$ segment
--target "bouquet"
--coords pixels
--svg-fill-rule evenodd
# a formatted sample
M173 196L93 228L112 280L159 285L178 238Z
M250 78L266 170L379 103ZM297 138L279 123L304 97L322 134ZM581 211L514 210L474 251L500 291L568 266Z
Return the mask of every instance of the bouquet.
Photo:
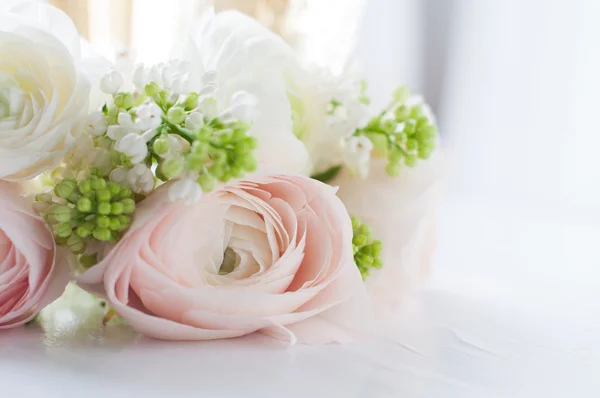
M186 42L174 45L172 58L156 65L137 65L133 71L119 71L98 56L81 40L68 17L50 6L26 5L3 14L0 28L0 330L31 322L42 309L62 294L69 281L107 301L105 321L118 317L146 336L170 340L202 340L237 337L258 331L289 342L320 343L349 341L370 332L381 309L394 307L425 275L434 246L435 207L440 168L435 121L426 105L402 86L394 91L389 106L375 114L370 108L365 83L351 66L339 74L307 64L280 38L250 18L235 12L207 13Z

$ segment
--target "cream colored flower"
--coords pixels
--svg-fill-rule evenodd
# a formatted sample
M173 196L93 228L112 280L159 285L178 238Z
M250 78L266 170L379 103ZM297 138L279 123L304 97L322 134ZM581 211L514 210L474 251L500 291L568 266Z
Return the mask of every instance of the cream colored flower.
M56 165L73 146L85 125L90 89L89 80L81 73L79 39L72 21L60 11L51 7L37 5L34 10L23 7L0 17L0 179L13 181L31 178Z

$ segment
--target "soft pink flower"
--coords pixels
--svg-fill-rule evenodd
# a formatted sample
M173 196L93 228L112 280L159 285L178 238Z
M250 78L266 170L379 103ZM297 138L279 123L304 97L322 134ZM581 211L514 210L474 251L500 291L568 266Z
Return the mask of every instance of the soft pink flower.
M429 272L436 246L436 213L442 189L442 175L445 162L443 153L439 150L429 159L420 162L413 168L405 167L398 177L389 177L385 171L386 159L373 159L370 176L366 180L354 177L344 170L330 183L339 186L338 195L343 201L350 214L358 217L372 228L374 238L382 240L383 244L382 258L384 266L379 270L373 269L365 282L376 313L380 321L389 321L408 296L421 286Z
M179 202L169 202L168 183L158 189L139 205L132 227L106 258L79 279L80 284L95 291L103 282L107 298L117 311L138 331L152 337L173 340L204 340L234 337L260 331L290 342L319 343L349 340L367 331L372 324L370 303L359 272L353 260L351 222L343 204L336 196L334 188L306 177L279 175L242 181L204 196L197 204L188 207Z
M51 232L42 219L34 213L28 203L20 196L16 186L0 181L0 329L4 329L19 326L34 318L45 306L61 295L68 282L67 273L59 273L55 266L55 243Z

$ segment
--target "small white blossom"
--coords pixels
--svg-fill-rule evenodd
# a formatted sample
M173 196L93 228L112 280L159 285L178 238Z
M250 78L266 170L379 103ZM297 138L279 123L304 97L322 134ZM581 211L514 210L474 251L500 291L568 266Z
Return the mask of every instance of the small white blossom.
M134 85L138 91L143 91L148 83L149 79L148 72L144 64L138 64L135 69L132 76L132 81Z
M167 137L169 148L168 152L164 154L158 155L162 158L165 159L177 156L188 149L189 149L189 142L180 136L175 134L168 134Z
M107 130L108 126L106 121L105 116L101 111L96 111L89 114L88 117L84 131L93 136L100 136L104 134Z
M127 172L126 182L133 192L144 194L150 193L154 188L154 176L150 168L143 164L137 164Z
M198 106L196 109L206 117L209 119L211 119L218 116L218 106L217 102L214 98L208 97L199 102Z
M373 144L370 139L364 136L358 136L356 137L351 137L347 142L343 154L343 162L352 174L356 174L364 179L368 176L369 172L371 153L373 148Z
M101 79L100 83L100 87L102 91L108 94L116 94L122 85L123 85L124 81L123 75L119 72L115 70L111 70L105 74Z
M127 180L127 175L128 169L122 167L118 167L111 172L109 177L111 181L117 183L121 185L127 185L128 187Z
M220 117L225 120L233 118L246 122L252 121L257 116L257 110L258 98L250 93L243 91L238 91L232 95L230 107L221 113Z
M137 119L136 120L137 127L141 130L144 131L157 128L162 122L162 117L163 113L160 107L156 103L148 101L141 105L136 108Z
M185 128L192 131L197 131L201 129L199 128L202 128L204 124L204 116L199 112L192 112L185 120Z
M131 158L131 162L135 164L143 161L146 157L148 153L148 149L146 143L146 141L142 135L137 134L133 133L130 133L125 136L116 142L114 149L124 154Z
M196 182L193 175L187 177L176 181L169 187L169 200L172 202L183 201L185 205L189 206L194 204L198 202L202 197L203 193L201 186Z

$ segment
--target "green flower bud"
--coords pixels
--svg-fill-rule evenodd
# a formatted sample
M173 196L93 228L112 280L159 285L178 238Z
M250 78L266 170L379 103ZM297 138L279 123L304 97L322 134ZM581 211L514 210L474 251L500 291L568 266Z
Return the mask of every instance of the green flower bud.
M93 253L95 254L82 254L79 258L79 262L84 268L88 269L97 264L98 260L97 253Z
M178 156L169 158L162 161L158 166L160 174L168 180L169 179L175 178L182 174L185 168L185 160L183 156Z
M359 218L354 216L352 217L351 218L352 226L353 230L354 230L358 229L361 225L361 222Z
M130 217L129 217L125 215L121 215L117 217L121 226L121 230L123 230L127 228L130 225L131 221Z
M123 206L123 214L131 214L135 212L135 206L136 208L135 202L134 200L130 198L126 198L121 201L121 202Z
M203 173L205 174L201 174L198 178L197 181L200 185L204 193L205 192L209 192L213 190L215 188L217 180L211 175L206 173Z
M82 238L78 235L76 234L72 234L67 240L66 244L70 251L76 254L79 254L86 250L86 245Z
M111 210L111 204L108 202L99 202L97 208L97 210L98 214L105 215L106 215L110 214Z
M213 135L213 131L211 127L205 125L201 127L197 134L197 135L198 140L204 141L208 141Z
M35 197L35 201L42 203L49 204L53 203L52 202L52 195L49 193L40 193L42 194L37 194Z
M199 95L197 93L193 92L189 94L188 94L183 103L185 110L189 111L197 107Z
M103 215L96 217L96 225L101 228L108 228L108 227L110 224L110 218L107 216Z
M371 266L373 268L379 269L382 268L383 264L383 261L379 258L374 258L372 263Z
M91 186L94 190L98 191L106 188L107 183L105 182L107 181L102 178L95 178L91 180Z
M396 109L394 113L395 114L395 118L397 122L402 122L406 120L410 115L410 110L407 106L403 105L402 105L397 108Z
M396 148L388 153L388 160L393 163L398 163L402 160L404 155L403 155L402 151Z
M109 189L105 188L98 191L97 191L96 195L96 199L99 201L104 202L108 202L110 201L112 197L111 193Z
M55 230L55 235L58 237L64 238L68 238L72 233L72 228L70 224L65 222L61 222L60 224L56 225Z
M111 217L110 219L109 228L110 230L117 231L121 229L121 225L119 220L118 217Z
M249 172L252 172L256 170L257 166L257 161L255 157L252 153L246 153L236 159L236 163L245 170Z
M123 108L127 110L134 106L135 102L135 101L131 93L117 93L114 97L113 101L114 105L120 108Z
M418 156L414 155L407 155L405 158L405 164L409 167L413 167L417 164Z
M416 119L418 119L424 117L424 112L421 106L417 105L412 107L411 110L410 114L411 118Z
M187 168L190 172L194 172L197 173L201 171L204 166L204 158L193 153L191 153L191 154L187 156Z
M167 138L161 138L163 137L156 139L153 144L153 149L154 153L160 156L160 155L164 155L168 153L170 149L170 147L169 142Z
M89 179L84 179L83 181L79 182L78 187L79 192L84 195L92 191L92 187L91 182Z
M373 263L373 257L365 254L361 254L357 256L358 258L358 262L360 262L362 266L366 267L370 267Z
M77 184L74 180L68 179L63 180L63 181L56 185L54 191L56 195L62 198L67 198L71 196L75 191L76 187L77 189Z
M232 178L240 178L244 176L245 174L244 169L240 166L238 164L234 164L230 166L230 168L229 173Z
M352 243L357 246L362 246L366 244L367 242L367 237L364 235L360 234L354 236L353 239Z
M386 166L385 170L387 174L391 177L395 177L399 176L401 169L401 163L389 162Z
M393 91L393 98L395 102L402 104L406 102L410 97L411 93L409 88L405 86L402 86Z
M210 153L210 158L216 163L225 163L227 160L227 155L226 151L212 148L211 152Z
M393 134L394 133L396 129L397 123L395 120L389 119L387 120L386 120L382 123L381 127L385 132L389 134Z
M76 234L80 237L82 238L86 238L91 235L95 227L94 225L88 222L78 226L76 230Z
M171 108L170 108L167 113L167 119L170 123L178 125L184 122L185 118L186 118L186 114L183 108L176 106Z
M153 82L151 82L145 86L145 92L149 97L153 97L158 96L161 92L162 91L160 87L157 83Z
M132 192L130 188L128 187L122 187L119 193L119 196L122 198L129 198L132 194Z
M210 146L208 143L200 141L194 141L191 148L191 152L204 160L208 155L209 150Z
M121 190L121 186L118 183L112 182L108 182L107 184L107 188L112 196L118 196Z
M65 223L71 220L72 216L72 209L69 207L65 205L58 205L54 207L52 207L52 213L51 213L55 220L62 223Z
M424 160L429 158L431 155L432 151L433 150L428 147L424 146L421 147L421 145L418 150L418 156L419 158Z
M111 204L111 214L115 215L119 215L123 214L124 210L125 207L124 207L123 203L119 202L115 202Z
M102 241L109 241L112 237L110 229L106 228L96 228L93 233L93 237L97 240Z
M378 240L374 240L371 245L372 249L373 256L377 257L381 254L383 246L383 245L382 241Z

